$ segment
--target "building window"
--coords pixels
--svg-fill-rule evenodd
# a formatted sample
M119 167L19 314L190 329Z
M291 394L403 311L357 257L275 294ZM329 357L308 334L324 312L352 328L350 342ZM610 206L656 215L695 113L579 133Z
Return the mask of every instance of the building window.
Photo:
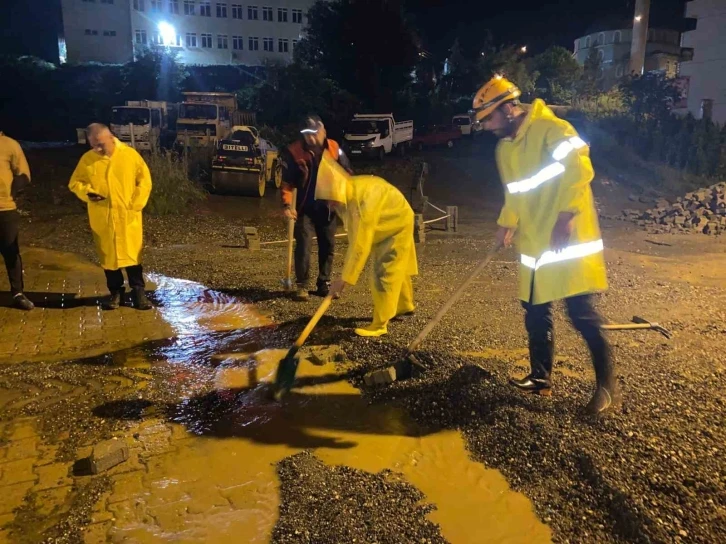
M288 53L289 51L289 40L287 39L279 39L278 42L278 52L283 53Z
M201 2L200 5L200 16L207 17L211 17L211 3L209 2Z
M292 40L292 45L293 53L296 48L298 44L298 40Z
M233 36L232 39L232 45L234 50L243 50L243 37L241 36Z
M154 45L163 45L163 40L161 34L157 32L153 32L151 38L151 43Z
M162 0L151 0L150 4L151 12L159 13L163 11Z
M169 12L172 14L179 14L179 0L170 0L169 3Z
M292 9L292 22L295 23L302 24L303 15L302 10L298 9Z
M243 9L242 5L236 4L232 4L232 18L235 19L243 19L242 12L243 14Z
M288 9L286 8L278 8L278 22L288 22Z
M263 7L262 9L263 21L272 21L273 19L273 11L271 7Z
M248 20L258 20L258 7L256 6L248 6Z
M136 30L135 33L135 43L145 45L147 44L147 35L145 30Z
M585 40L585 48L589 48L591 45L591 39L589 35Z
M110 37L115 37L116 35L116 31L114 30L104 30L103 32L103 36Z
M271 52L274 51L274 45L273 38L263 38L263 50Z
M227 18L227 4L218 4L220 3L216 4L216 16L219 18Z
M226 35L218 35L218 41L217 45L218 49L228 49L228 36Z
M184 0L184 14L187 15L194 15L195 13L195 4L194 0Z
M114 0L100 0L100 3L103 4L114 4Z
M208 33L202 33L201 36L201 47L204 48L212 48L212 34Z
M82 0L83 2L88 3L95 3L95 0Z
M597 45L604 45L605 43L605 34L603 33L598 34Z
M186 47L197 47L197 38L196 33L186 33Z
M256 37L250 37L248 40L248 49L251 51L255 51L259 50L259 39Z
M604 57L604 51L601 49L597 51L597 56L599 61L603 61Z
M98 35L98 31L97 30L89 29L85 29L85 35L91 35L95 36Z
M133 6L134 10L143 12L144 10L145 12L145 0L133 0Z
M621 41L621 32L619 31L615 31L613 35L613 43L620 43Z
M618 65L616 69L616 77L619 78L623 76L623 74L624 70L622 65Z

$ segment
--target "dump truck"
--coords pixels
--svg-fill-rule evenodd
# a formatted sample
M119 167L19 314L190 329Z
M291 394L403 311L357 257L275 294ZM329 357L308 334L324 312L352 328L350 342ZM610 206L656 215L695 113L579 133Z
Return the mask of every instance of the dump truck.
M232 127L236 125L254 125L256 114L238 110L236 97L235 93L215 92L183 92L184 100L179 106L179 111L177 121L177 133L176 142L178 147L212 146L229 135Z
M229 136L223 139L219 140L212 163L212 192L248 196L263 197L268 183L274 184L279 189L282 179L282 171L277 148L268 141L260 137L256 128L252 126L241 125L233 127Z
M112 132L123 142L139 150L149 150L157 148L161 145L167 143L169 132L169 104L164 101L140 100L130 100L125 102L125 106L116 106L112 108L111 122L110 127Z
M343 145L345 151L350 157L365 156L383 159L385 155L395 151L403 155L413 138L413 121L396 122L392 113L385 114L355 114L344 134Z

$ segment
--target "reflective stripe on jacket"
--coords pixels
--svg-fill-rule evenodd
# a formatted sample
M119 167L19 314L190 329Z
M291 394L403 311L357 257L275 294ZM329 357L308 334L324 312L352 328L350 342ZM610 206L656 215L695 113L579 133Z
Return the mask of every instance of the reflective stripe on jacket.
M501 140L497 146L496 157L501 178L505 188L505 203L498 220L500 226L518 229L518 248L521 254L518 295L521 300L539 304L578 295L607 289L607 284L602 241L590 183L594 176L588 147L569 123L560 119L540 100L535 100L515 138ZM552 231L560 212L570 212L574 214L572 235L568 247L557 253L551 252L550 243Z

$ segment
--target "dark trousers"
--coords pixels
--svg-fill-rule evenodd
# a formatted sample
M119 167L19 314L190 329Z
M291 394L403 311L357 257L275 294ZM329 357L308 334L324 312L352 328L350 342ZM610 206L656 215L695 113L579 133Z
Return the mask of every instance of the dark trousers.
M294 234L296 243L295 252L295 267L297 284L302 288L308 288L310 273L310 259L313 237L317 235L319 269L317 282L318 286L329 283L333 264L337 223L336 216L328 211L327 206L321 209L310 211L305 211L299 215L295 225Z
M121 291L124 287L124 279L122 271L124 269L110 270L104 269L106 277L108 289L112 294L116 292ZM141 265L133 265L125 268L130 288L133 289L137 288L142 289L146 288L143 276L143 270Z
M598 385L612 386L614 381L614 373L609 346L601 330L602 318L594 307L592 295L580 295L565 299L568 315L572 323L587 343L591 356L596 375ZM529 339L530 360L532 377L549 381L555 356L555 346L552 304L548 303L535 305L527 302L522 303L525 310L525 324Z
M12 296L23 292L23 273L22 262L19 249L18 239L20 216L16 210L9 210L5 211L0 211L0 252L4 260L8 275Z

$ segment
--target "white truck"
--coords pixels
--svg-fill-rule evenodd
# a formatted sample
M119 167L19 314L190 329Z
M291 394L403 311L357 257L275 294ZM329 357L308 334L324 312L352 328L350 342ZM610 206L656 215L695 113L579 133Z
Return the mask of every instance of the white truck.
M481 132L483 128L479 122L475 120L468 114L461 114L455 115L452 119L452 125L458 126L463 136L475 136Z
M177 129L176 146L183 147L212 146L229 135L232 126L231 119L237 111L237 102L235 93L213 92L183 92L184 100L179 106L177 122Z
M157 148L168 130L168 114L169 104L163 101L139 100L137 101L126 101L124 106L116 106L112 108L111 125L111 131L123 142L139 150L149 150Z
M396 122L392 113L386 114L355 114L349 126L345 131L343 145L345 151L350 157L363 156L374 157L382 160L385 155L395 151L403 154L413 138L413 121Z

